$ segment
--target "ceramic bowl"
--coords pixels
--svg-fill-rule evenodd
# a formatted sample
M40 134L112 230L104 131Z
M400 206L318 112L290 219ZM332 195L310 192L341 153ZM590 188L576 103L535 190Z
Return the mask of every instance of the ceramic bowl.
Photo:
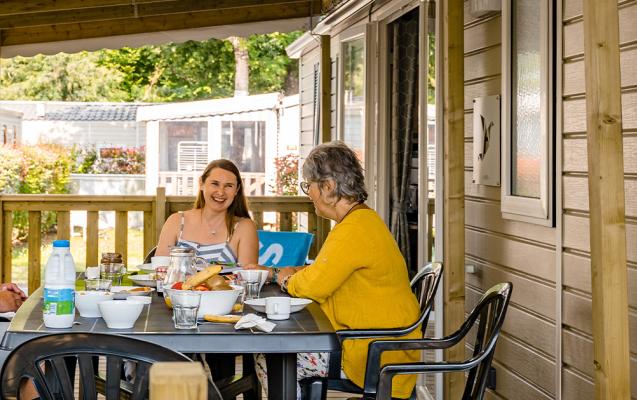
M201 299L197 317L202 320L205 314L224 315L231 313L233 307L242 289L241 287L232 285L233 289L231 290L201 291ZM178 292L180 290L164 288L164 297L168 306L171 307L170 297L172 293Z
M98 307L98 303L104 301L113 299L114 295L113 293L102 291L77 291L75 297L75 305L81 317L94 318L102 317Z
M268 276L269 272L268 270L238 270L234 272L240 276L242 280L250 282L259 281L259 292L263 286L267 281Z
M130 300L123 301L119 300L110 300L97 303L102 316L108 328L115 329L128 329L132 328L143 310L144 304L138 301Z

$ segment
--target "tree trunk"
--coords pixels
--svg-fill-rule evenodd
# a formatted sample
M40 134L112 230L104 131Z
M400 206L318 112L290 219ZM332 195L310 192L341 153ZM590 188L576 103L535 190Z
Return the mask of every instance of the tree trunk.
M247 96L249 93L249 58L246 39L241 37L232 36L227 39L232 43L234 49L235 65L235 85L234 96Z

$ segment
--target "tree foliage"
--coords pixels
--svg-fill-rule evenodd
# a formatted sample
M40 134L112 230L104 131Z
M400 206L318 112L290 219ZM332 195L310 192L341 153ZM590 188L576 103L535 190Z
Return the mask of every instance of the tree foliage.
M227 97L232 96L234 91L235 63L232 44L228 41L212 39L198 42L190 41L183 43L68 54L61 53L51 56L18 57L0 60L0 95L1 99L80 101L133 101L156 102L180 101ZM289 72L296 76L296 63L286 56L285 47L298 37L301 32L252 35L246 39L249 56L250 83L249 92L253 94L284 90Z

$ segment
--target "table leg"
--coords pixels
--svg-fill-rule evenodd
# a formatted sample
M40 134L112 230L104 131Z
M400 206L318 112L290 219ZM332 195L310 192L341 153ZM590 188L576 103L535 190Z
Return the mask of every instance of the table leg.
M277 354L271 353L266 355L266 359L268 383L268 399L273 400L296 400L296 386L297 382L296 373L296 353L291 353Z

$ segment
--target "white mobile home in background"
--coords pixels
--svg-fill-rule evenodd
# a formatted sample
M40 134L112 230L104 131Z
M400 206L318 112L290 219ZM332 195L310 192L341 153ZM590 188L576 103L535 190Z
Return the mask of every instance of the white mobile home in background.
M0 142L1 145L15 145L21 142L21 137L22 113L16 111L0 108L0 133L2 142Z
M210 160L225 158L232 160L241 172L248 195L265 195L273 193L276 180L275 158L289 154L298 154L299 128L298 95L283 97L277 93L190 102L141 106L137 111L137 121L146 124L146 192L153 195L157 186L165 186L168 195L194 195L198 188L197 180Z

